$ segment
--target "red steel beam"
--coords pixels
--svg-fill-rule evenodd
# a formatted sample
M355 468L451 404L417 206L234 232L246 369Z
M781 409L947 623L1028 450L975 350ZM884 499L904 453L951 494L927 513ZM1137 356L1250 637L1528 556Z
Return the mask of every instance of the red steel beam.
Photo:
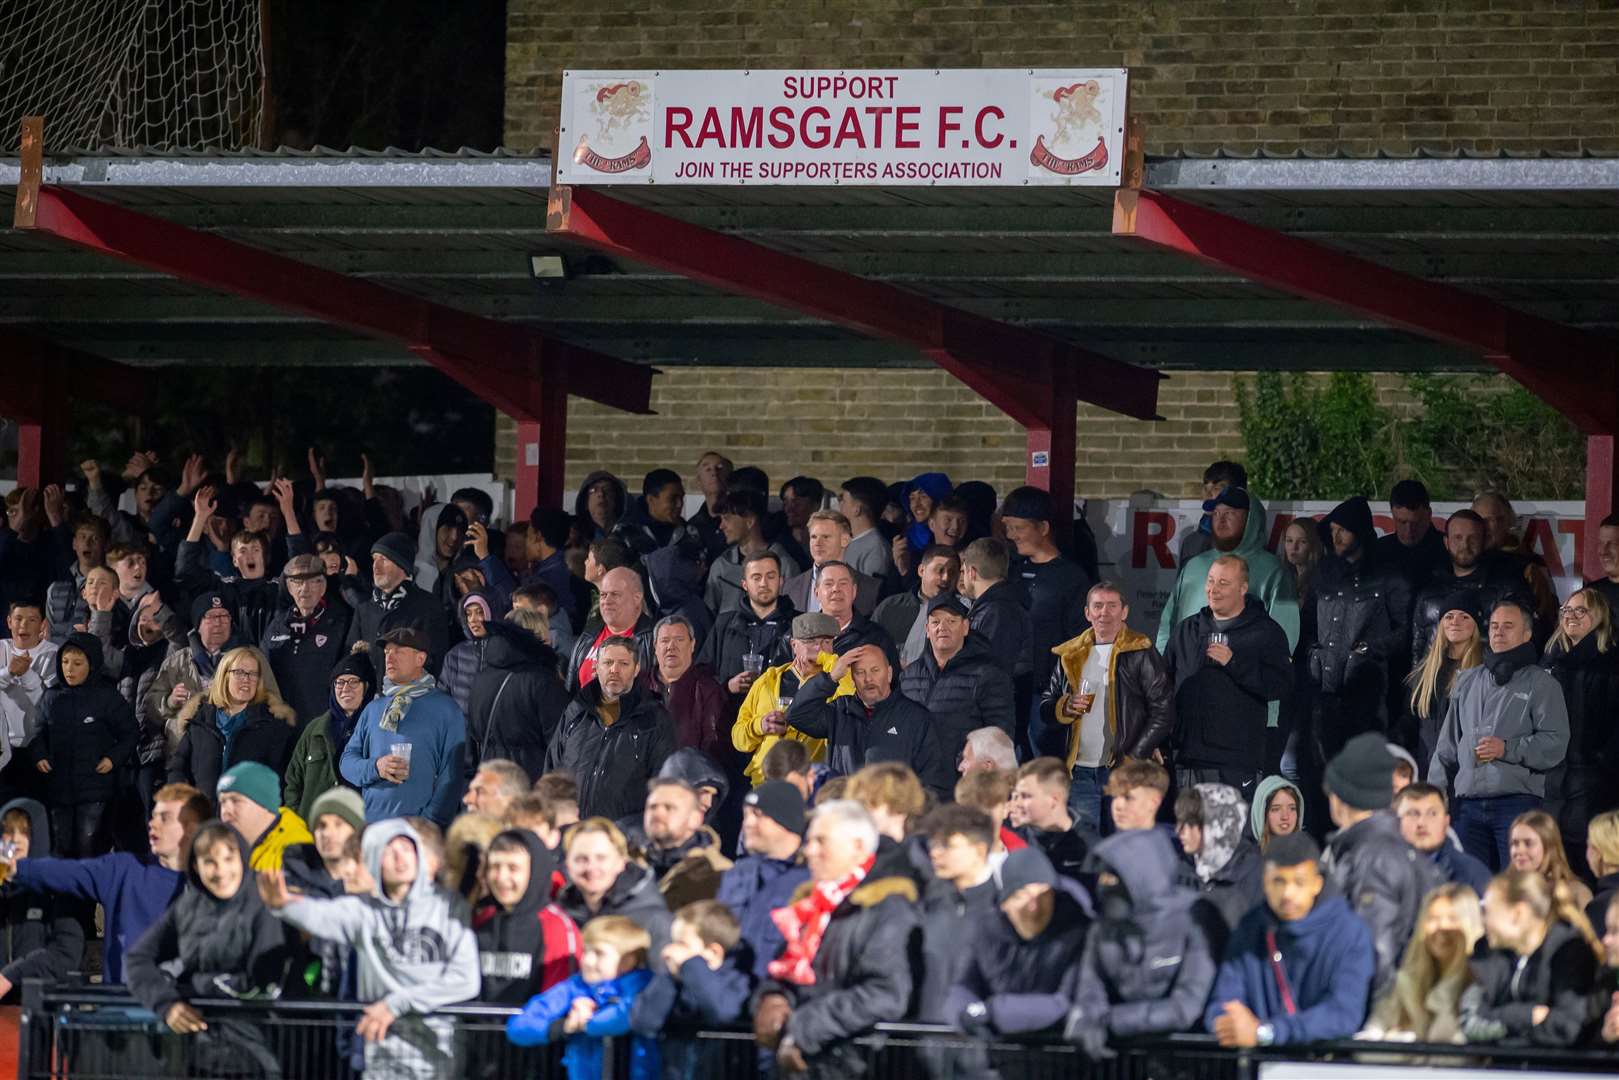
M1121 189L1116 193L1112 233L1176 252L1289 293L1346 309L1427 337L1472 350L1564 413L1586 434L1605 435L1619 431L1619 342L1542 318L1463 290L1396 271L1315 242L1272 231L1155 191Z
M1583 550L1577 554L1586 580L1601 580L1607 576L1599 556L1599 526L1603 519L1619 510L1619 463L1615 456L1615 438L1612 434L1587 437L1585 500L1585 526L1583 534Z
M525 327L478 316L158 218L95 200L68 189L45 184L39 188L31 224L18 219L17 226L49 233L68 243L189 281L432 353L432 362L487 401L521 420L540 420L544 410L537 375L550 360L569 369L569 390L608 406L634 413L650 413L651 368L571 345Z
M35 488L65 480L66 437L70 418L70 404L74 399L87 398L113 404L133 413L142 410L147 397L147 383L133 368L73 349L22 331L11 331L0 342L0 368L6 375L0 382L0 413L18 424L18 486Z
M912 346L1026 427L1049 428L1055 423L1051 387L1056 372L1072 368L1081 399L1138 419L1156 419L1158 372L1121 362L1050 336L954 308L901 289L823 266L813 261L634 206L587 187L552 186L547 229L613 254L882 338Z

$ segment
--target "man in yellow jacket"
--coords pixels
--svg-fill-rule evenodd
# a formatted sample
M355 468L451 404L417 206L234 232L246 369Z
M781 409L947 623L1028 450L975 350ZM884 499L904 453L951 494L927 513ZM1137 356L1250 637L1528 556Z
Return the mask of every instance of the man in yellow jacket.
M220 819L239 833L251 848L250 864L253 871L282 869L284 850L292 845L312 843L314 838L306 825L296 812L280 805L280 782L273 770L258 762L246 761L236 765L222 774L217 786Z
M770 748L783 737L804 743L812 761L825 760L826 740L813 738L785 724L784 716L800 684L819 673L831 671L837 659L829 651L838 632L837 621L823 613L804 613L793 618L790 629L791 662L766 669L753 683L740 709L732 731L733 744L738 750L753 754L745 770L751 785L756 786L763 781L762 763ZM846 673L832 698L853 694L853 678Z

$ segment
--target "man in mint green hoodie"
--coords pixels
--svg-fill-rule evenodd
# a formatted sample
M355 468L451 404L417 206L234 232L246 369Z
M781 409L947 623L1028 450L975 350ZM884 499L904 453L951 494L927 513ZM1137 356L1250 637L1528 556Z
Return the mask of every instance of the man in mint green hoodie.
M1168 647L1174 626L1206 606L1205 585L1211 563L1223 554L1238 554L1248 563L1249 592L1264 605L1269 615L1285 632L1290 652L1297 647L1300 629L1300 614L1293 573L1278 558L1266 550L1268 517L1264 503L1241 487L1229 487L1202 505L1206 513L1210 513L1214 548L1184 561L1162 614L1155 643L1162 654ZM1277 725L1278 703L1270 703L1269 723L1272 728Z

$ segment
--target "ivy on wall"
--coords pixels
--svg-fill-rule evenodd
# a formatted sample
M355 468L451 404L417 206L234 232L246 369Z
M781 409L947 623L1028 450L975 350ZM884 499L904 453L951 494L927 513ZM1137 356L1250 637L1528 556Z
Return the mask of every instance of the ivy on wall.
M1565 418L1521 387L1495 376L1413 375L1403 379L1403 400L1396 408L1382 402L1371 374L1337 372L1325 378L1302 373L1263 372L1234 380L1250 483L1259 492L1278 499L1343 499L1353 495L1384 496L1398 478L1421 479L1436 501L1466 500L1482 490L1497 489L1517 498L1557 499L1582 497L1585 440Z

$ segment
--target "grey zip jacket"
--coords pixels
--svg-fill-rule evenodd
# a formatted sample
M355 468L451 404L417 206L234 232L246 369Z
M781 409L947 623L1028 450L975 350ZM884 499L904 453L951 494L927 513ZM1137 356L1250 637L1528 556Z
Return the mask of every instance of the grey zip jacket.
M1460 671L1451 690L1449 707L1441 728L1429 770L1429 782L1450 790L1452 798L1485 798L1510 795L1546 796L1546 773L1564 761L1569 738L1569 725L1563 692L1553 675L1533 663L1518 668L1505 685L1498 685L1487 665ZM1505 742L1504 756L1488 763L1478 764L1474 750L1479 740L1487 735L1499 738Z
M403 819L389 819L368 826L362 840L362 856L381 894L383 849L396 837L407 837L418 847L417 879L401 903L395 904L381 895L351 895L333 899L295 898L275 914L318 938L345 943L357 951L359 999L365 1002L384 1000L397 1018L382 1041L365 1045L366 1076L443 1077L459 1075L454 1020L429 1015L439 1008L477 998L481 985L479 955L465 900L437 887L430 875L419 836Z

